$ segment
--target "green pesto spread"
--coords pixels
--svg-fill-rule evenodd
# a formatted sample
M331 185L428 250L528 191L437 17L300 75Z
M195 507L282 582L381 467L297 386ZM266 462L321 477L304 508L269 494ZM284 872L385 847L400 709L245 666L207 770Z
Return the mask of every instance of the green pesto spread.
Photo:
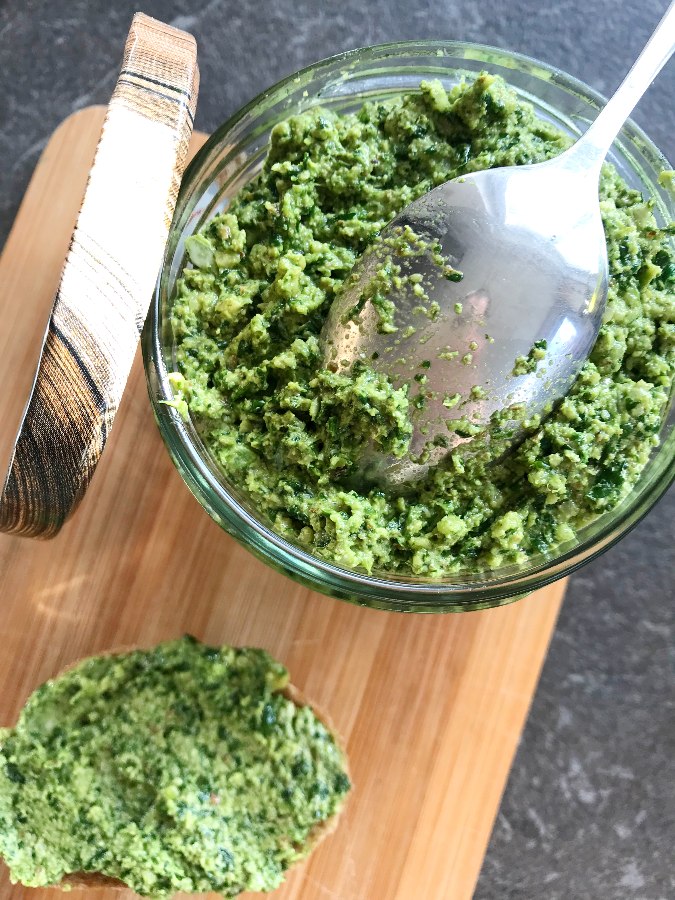
M649 203L605 165L600 190L611 277L604 323L592 354L566 398L544 422L534 422L526 439L508 456L490 443L470 455L455 452L403 497L353 485L349 478L366 443L400 456L409 442L412 386L397 388L362 363L338 375L322 368L318 338L332 301L359 256L374 242L382 228L409 202L448 179L489 167L537 162L561 153L570 139L542 120L499 78L484 74L447 92L439 82L422 83L419 91L382 102L366 102L357 113L341 115L317 107L275 126L262 172L186 246L191 262L179 280L172 313L178 369L172 377L177 409L191 416L226 477L245 491L256 509L280 534L338 565L370 571L434 576L524 563L534 552L548 554L628 494L656 445L675 370L674 265L669 232L658 229ZM375 282L368 296L385 329L391 318L386 286L392 273L385 273L381 291ZM541 349L535 346L529 356L514 361L515 375L535 369ZM448 348L447 352L471 364L471 348ZM459 400L448 384L448 409Z
M281 884L285 869L306 854L313 830L337 811L349 786L342 755L329 732L309 707L298 707L280 692L288 683L288 671L261 649L210 648L188 637L149 650L89 659L38 689L28 700L15 729L0 729L0 851L15 880L29 886L57 884L70 872L96 872L120 879L142 896L165 897L178 891L197 892L215 891L230 897L246 890L269 891Z

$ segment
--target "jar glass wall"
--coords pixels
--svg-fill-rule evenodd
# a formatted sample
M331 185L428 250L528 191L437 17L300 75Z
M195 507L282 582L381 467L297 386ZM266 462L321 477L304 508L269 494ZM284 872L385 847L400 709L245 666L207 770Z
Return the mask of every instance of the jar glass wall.
M213 519L260 558L291 577L319 591L368 606L405 611L462 611L502 605L569 573L611 546L651 508L675 477L675 412L672 402L661 432L661 444L653 453L635 488L623 501L581 530L575 540L558 548L553 555L530 555L527 564L472 574L465 572L444 580L348 570L332 564L277 535L259 515L244 491L228 480L203 443L192 423L183 421L173 407L166 404L174 395L167 375L177 368L169 314L176 281L186 261L185 240L226 207L236 193L262 169L272 127L289 116L321 104L341 113L358 109L365 99L380 100L418 89L421 79L439 78L446 88L483 70L503 76L522 98L532 103L537 114L571 135L581 134L595 117L604 100L594 91L561 71L522 56L479 45L447 42L411 42L366 48L324 60L288 78L258 96L216 131L190 164L183 181L169 237L163 267L144 334L143 346L151 403L165 443L186 484ZM627 183L655 201L655 215L661 222L675 219L673 198L658 184L659 173L670 168L667 161L641 130L629 122L624 128L609 157Z

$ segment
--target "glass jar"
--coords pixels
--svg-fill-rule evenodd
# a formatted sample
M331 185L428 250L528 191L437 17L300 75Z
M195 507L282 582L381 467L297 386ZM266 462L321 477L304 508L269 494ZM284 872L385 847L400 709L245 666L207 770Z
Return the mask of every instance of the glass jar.
M170 313L175 283L185 263L185 239L226 207L237 192L259 172L266 154L271 128L289 116L320 104L340 112L353 111L366 99L379 100L418 89L421 79L439 78L446 88L484 69L504 77L520 96L534 105L537 114L573 136L583 132L595 117L604 99L590 88L561 71L518 54L475 44L425 41L381 45L349 52L314 64L268 89L222 125L199 151L185 173L167 245L163 267L144 334L143 347L150 396L159 428L178 470L193 494L218 524L260 558L283 573L318 591L368 606L401 611L466 611L502 605L568 574L609 548L637 523L665 491L675 476L675 411L672 404L662 430L660 447L654 452L631 494L578 533L577 538L548 556L532 555L526 564L477 573L461 573L441 581L429 578L353 571L337 566L280 537L257 513L246 493L226 478L202 442L192 422L183 420L167 402L174 395L167 375L176 369ZM658 174L671 166L641 130L630 122L624 128L609 157L627 183L655 200L655 214L661 222L675 218L674 200L658 183Z

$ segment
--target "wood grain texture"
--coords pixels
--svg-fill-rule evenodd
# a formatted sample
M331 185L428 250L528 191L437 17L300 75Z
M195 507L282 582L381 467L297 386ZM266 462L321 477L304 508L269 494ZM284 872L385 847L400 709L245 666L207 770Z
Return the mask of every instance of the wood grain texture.
M81 500L105 446L128 377L161 262L192 133L199 80L194 37L137 12L128 35L121 70L107 113L50 316L35 383L22 421L8 475L0 497L0 530L32 537L53 537Z
M294 683L333 721L347 748L355 787L337 829L273 896L281 900L467 900L471 897L512 759L561 602L564 585L560 582L506 608L460 615L412 616L361 609L311 592L263 566L218 528L199 507L172 466L152 418L138 354L106 453L77 515L52 542L34 542L0 534L0 724L13 724L27 695L40 683L80 657L122 646L149 645L187 632L209 642L264 646L289 667ZM67 119L46 147L0 262L0 291L5 326L0 333L0 368L4 390L0 395L0 460L7 452L33 370L35 354L92 159L104 110L92 107ZM0 869L0 900L59 900L59 892L10 887L5 868ZM108 889L89 893L97 900L127 897ZM193 148L204 138L194 135Z

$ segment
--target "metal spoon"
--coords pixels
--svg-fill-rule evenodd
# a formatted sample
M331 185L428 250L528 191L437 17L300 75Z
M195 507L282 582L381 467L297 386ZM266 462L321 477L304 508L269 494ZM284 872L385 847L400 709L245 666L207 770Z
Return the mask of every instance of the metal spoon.
M357 263L331 309L321 335L324 363L336 372L347 372L358 359L391 378L395 385L410 384L413 433L408 454L399 460L371 447L363 452L355 479L393 488L418 479L460 444L473 440L471 426L486 426L494 412L514 409L506 430L511 444L522 434L523 419L544 416L569 389L596 341L605 305L608 285L608 263L598 198L598 182L602 162L628 115L675 49L675 5L673 1L623 83L586 132L568 151L540 164L480 171L440 185L405 208ZM392 264L400 266L403 284L392 288L385 298L394 302L394 332L384 332L376 306L363 300L378 268ZM409 257L400 251L401 236L407 225L428 247L437 243L446 266L434 261L428 250ZM421 288L428 299L420 299Z

